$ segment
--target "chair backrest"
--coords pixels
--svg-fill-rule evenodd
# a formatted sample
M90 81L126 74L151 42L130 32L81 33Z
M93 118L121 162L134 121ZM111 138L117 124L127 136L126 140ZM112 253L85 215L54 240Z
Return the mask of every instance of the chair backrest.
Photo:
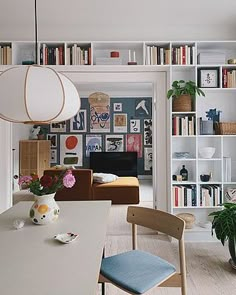
M181 219L176 216L166 212L154 209L134 206L129 206L127 212L127 222L138 225L146 227L168 235L177 239L177 240L181 240L182 238L185 226L185 222Z

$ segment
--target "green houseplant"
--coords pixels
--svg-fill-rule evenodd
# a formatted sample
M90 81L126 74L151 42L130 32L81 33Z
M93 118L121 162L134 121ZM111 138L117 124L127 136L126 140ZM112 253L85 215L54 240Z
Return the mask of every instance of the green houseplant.
M205 96L204 92L196 85L194 81L175 80L172 84L172 87L168 90L167 94L167 98L173 97L172 108L173 111L180 112L187 112L192 110L192 100L195 96L197 94L200 96Z
M231 257L230 262L233 267L236 268L236 256L235 252L236 232L236 203L223 203L223 209L221 210L210 213L211 214L208 215L213 217L212 226L212 236L214 231L215 231L216 238L220 240L222 244L223 246L228 239L228 244L229 250Z

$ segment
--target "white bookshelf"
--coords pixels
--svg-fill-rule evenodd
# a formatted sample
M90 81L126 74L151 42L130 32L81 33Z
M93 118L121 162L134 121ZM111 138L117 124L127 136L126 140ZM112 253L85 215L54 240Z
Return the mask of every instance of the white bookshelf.
M192 80L198 82L199 69L209 68L218 69L219 73L219 88L203 88L206 97L196 97L193 107L192 112L172 112L171 101L167 102L169 105L169 115L167 125L169 128L168 140L169 144L168 151L168 195L167 200L169 212L175 214L183 212L193 213L196 218L196 225L192 230L187 231L190 238L194 239L199 238L199 240L211 238L210 229L202 229L197 226L198 222L207 222L208 218L208 214L217 208L216 206L186 206L176 207L173 202L172 190L172 186L188 184L196 187L196 196L199 196L201 186L205 184L214 184L220 186L222 193L222 201L227 188L236 188L236 135L201 135L197 127L195 134L189 135L172 135L172 116L189 116L193 117L196 124L199 117L206 119L205 112L215 108L222 111L220 117L222 122L231 122L236 121L236 87L229 88L225 88L223 82L223 71L236 70L236 65L227 63L228 59L236 58L236 41L132 41L82 41L78 40L66 41L60 40L58 41L38 41L38 59L37 64L41 63L40 51L43 46L63 48L63 61L61 65L53 65L51 66L62 71L76 72L77 67L83 67L84 71L89 71L95 67L103 66L104 69L110 68L119 71L118 65L131 72L144 70L151 71L163 71L167 73L167 89L169 89L173 81L183 79L187 81ZM8 46L11 48L11 65L22 65L22 61L35 59L35 45L33 41L4 41L0 41L0 46ZM83 50L90 48L90 63L86 65L82 64L70 64L67 51L74 46ZM200 64L197 57L203 53L211 54L218 53L225 55L224 62L212 64ZM172 174L178 174L183 164L185 165L189 173L189 180L187 183L172 181ZM205 146L213 146L217 149L212 159L203 159L198 155L199 148ZM120 64L96 64L98 59L111 59L111 51L119 51ZM231 181L225 180L224 171L224 157L231 157ZM168 58L158 56L156 62L152 63L148 54L148 50L155 47L158 54L169 54ZM183 56L183 49L192 56L185 58L186 62L183 65L183 60L176 62L177 57L173 58L173 54L178 50L182 51ZM213 176L210 182L206 183L201 182L199 174L211 172ZM174 153L188 151L191 156L187 159L174 158ZM132 59L134 51L137 65L127 66L130 52ZM0 71L12 66L9 64L0 66Z

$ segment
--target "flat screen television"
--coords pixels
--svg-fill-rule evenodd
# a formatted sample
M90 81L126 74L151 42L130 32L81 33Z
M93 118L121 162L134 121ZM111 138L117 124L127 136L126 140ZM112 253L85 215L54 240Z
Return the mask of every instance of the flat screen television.
M90 152L90 169L97 173L111 173L120 176L133 176L137 177L137 152Z

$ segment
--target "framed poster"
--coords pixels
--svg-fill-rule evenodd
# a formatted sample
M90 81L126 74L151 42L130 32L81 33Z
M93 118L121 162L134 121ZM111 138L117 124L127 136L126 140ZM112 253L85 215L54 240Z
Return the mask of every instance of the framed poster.
M51 148L57 148L57 134L47 134L47 140L50 140L51 142Z
M138 158L142 158L142 135L140 134L127 134L126 137L126 151L135 151L137 152Z
M131 119L130 122L130 133L140 133L140 120L138 119Z
M118 114L114 114L113 117L114 115L114 120L113 124L114 132L121 132L126 133L127 131L127 114L125 113L122 113Z
M144 170L147 171L151 171L152 169L152 148L144 148Z
M92 94L91 94L88 99L90 106L90 132L92 133L97 132L95 133L106 132L106 133L110 132L110 98L107 94L100 92L96 92Z
M113 106L113 111L116 112L121 112L122 110L122 103L114 103Z
M56 164L57 162L57 150L55 149L51 149L50 153L51 151L50 158L50 163L52 164Z
M199 87L204 88L218 88L219 86L219 68L202 68L198 70L198 81Z
M69 165L82 166L83 152L83 143L82 139L83 139L82 135L60 135L60 164L65 165Z
M124 150L124 137L123 135L119 135L113 134L115 135L106 135L106 141L105 139L106 147L106 152L123 152Z
M87 110L80 110L72 119L71 117L70 124L70 132L86 132L87 130Z
M144 145L152 145L152 119L144 119Z
M86 157L89 157L91 151L92 152L101 152L102 150L102 136L100 135L93 135L89 134L87 135L86 136Z
M66 121L62 121L62 122L51 123L50 126L50 132L53 133L62 132L66 132Z

